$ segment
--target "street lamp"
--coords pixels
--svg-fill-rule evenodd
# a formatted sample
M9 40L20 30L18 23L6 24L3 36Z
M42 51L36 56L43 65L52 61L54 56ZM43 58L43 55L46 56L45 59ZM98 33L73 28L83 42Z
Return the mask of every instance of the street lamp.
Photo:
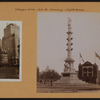
M51 72L51 85L52 87L52 82L53 74Z

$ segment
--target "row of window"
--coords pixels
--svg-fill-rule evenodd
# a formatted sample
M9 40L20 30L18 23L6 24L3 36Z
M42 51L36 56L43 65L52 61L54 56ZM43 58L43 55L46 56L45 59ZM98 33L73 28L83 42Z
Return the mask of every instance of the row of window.
M93 76L92 73L84 73L84 75L83 73L84 77L91 76Z
M90 72L94 71L93 70L92 68L83 68L84 73L85 72L89 71Z

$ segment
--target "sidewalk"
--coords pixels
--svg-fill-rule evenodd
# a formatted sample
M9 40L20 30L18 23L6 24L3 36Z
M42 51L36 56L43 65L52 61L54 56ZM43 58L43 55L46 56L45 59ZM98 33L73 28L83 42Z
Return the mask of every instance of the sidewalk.
M74 85L69 85L63 86L65 85L61 86L56 86L52 85L51 87L51 84L45 84L41 83L43 84L38 84L37 87L37 92L46 93L64 93L64 92L68 93L73 92L100 92L100 86L98 85L92 85L86 86L82 85L84 86Z

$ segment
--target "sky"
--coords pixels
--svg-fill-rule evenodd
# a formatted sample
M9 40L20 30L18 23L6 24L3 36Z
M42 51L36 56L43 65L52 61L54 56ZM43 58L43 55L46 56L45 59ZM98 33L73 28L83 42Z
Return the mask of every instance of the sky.
M95 51L99 56L100 54L100 13L86 13L80 12L82 13L77 12L73 13L63 12L38 12L37 15L37 65L41 71L45 70L45 69L48 65L50 69L53 69L59 73L63 72L64 68L64 61L67 57L67 53L66 49L67 49L66 43L67 45L67 40L66 40L68 36L67 36L66 32L68 32L68 17L70 17L72 21L71 22L72 29L71 29L73 33L72 35L73 39L72 41L73 45L72 46L73 50L72 53L72 57L75 61L74 63L74 67L77 71L79 63L83 64L82 60L80 58L80 52L85 62L88 61L92 63L92 64L96 63L99 67L100 70L100 61L95 55Z
M1 40L4 35L4 28L6 28L7 24L13 23L16 24L21 27L22 23L21 25L21 21L0 21L0 38Z

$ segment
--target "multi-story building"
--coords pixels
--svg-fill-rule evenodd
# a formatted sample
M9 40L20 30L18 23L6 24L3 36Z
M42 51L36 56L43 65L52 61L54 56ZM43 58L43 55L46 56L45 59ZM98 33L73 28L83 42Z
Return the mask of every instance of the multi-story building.
M7 50L8 56L8 60L10 65L18 65L19 64L18 51L18 46L20 43L20 36L19 38L20 31L20 27L17 25L12 23L8 25L7 25L5 29L4 30L4 37L2 39L2 46L3 50Z
M6 50L4 50L0 49L0 67L2 67L8 65L8 55Z
M80 79L87 82L92 83L98 83L98 74L99 76L98 71L98 67L96 63L94 64L93 64L88 61L83 64L79 64L78 68L79 67L78 75L79 79Z

